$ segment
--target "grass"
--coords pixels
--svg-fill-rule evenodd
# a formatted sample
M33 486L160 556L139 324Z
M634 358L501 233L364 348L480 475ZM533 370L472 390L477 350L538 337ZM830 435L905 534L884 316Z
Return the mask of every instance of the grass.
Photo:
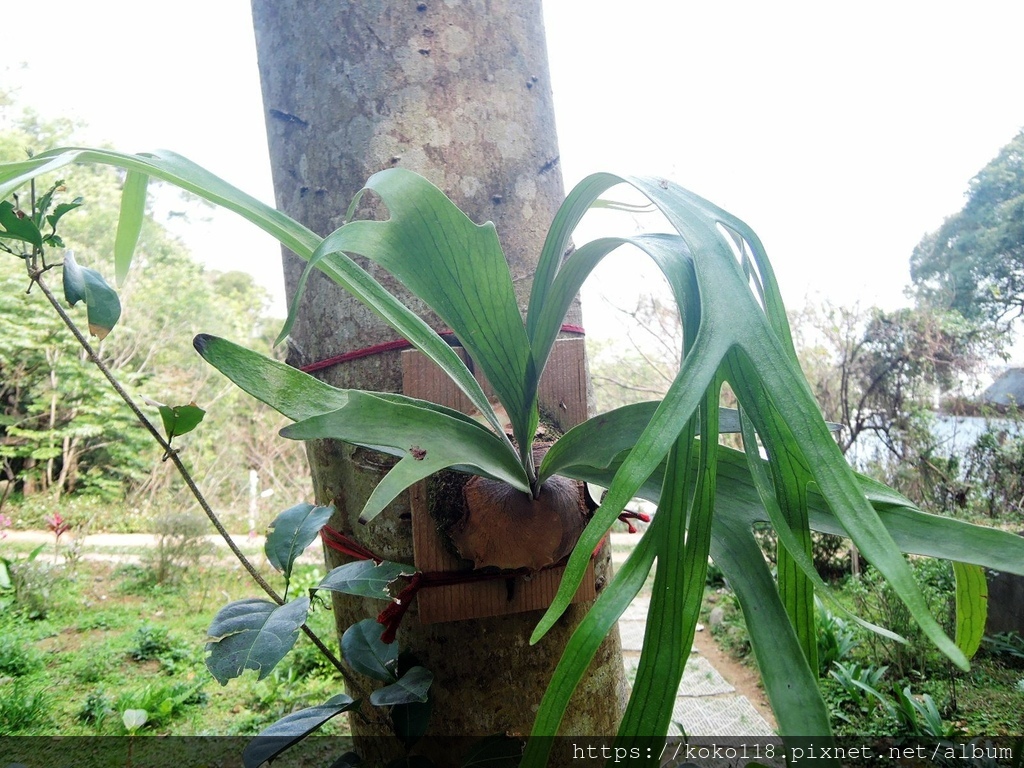
M33 620L7 597L0 619L0 736L119 736L127 734L121 715L127 709L146 709L149 719L139 733L183 736L254 735L290 711L318 703L343 690L342 681L332 668L318 661L318 653L303 635L292 653L262 682L251 673L222 687L215 682L203 664L206 629L218 607L229 601L259 594L228 560L190 568L176 584L156 584L142 567L85 559L72 566L54 566L45 554L36 560L50 575L46 615ZM334 639L333 616L323 608L311 614L310 623L328 643ZM296 578L302 583L317 581L322 570L300 564ZM345 734L348 723L341 716L326 727L325 734ZM17 557L4 542L3 556Z

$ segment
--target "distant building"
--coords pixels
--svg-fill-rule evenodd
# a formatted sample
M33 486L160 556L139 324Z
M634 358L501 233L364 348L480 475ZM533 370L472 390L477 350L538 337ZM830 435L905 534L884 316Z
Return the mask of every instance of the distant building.
M1024 407L1024 368L1010 368L997 378L994 383L983 392L981 398L983 403L999 407L1009 407L1013 405Z

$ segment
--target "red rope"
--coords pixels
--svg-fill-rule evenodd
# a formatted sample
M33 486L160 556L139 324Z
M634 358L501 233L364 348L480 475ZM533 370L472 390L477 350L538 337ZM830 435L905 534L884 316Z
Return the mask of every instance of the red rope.
M310 373L350 361L387 352L412 348L413 344L405 339L398 339L382 343L344 353L300 367L303 372ZM437 333L451 345L458 345L458 341L452 330L444 329ZM576 325L562 324L560 331L585 335L584 327Z

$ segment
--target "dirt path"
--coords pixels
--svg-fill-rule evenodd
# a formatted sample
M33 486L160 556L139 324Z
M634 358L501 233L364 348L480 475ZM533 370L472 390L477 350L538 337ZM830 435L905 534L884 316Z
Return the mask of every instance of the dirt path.
M707 628L703 631L695 633L694 645L698 650L738 693L746 697L754 706L765 720L775 728L777 724L757 672L744 664L735 660L727 653L720 649Z

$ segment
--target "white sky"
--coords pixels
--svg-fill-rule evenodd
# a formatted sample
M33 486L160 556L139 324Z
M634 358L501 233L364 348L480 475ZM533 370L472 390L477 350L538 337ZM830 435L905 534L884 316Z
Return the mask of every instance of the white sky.
M667 176L745 219L761 235L790 305L799 306L809 294L844 304L899 306L908 277L908 258L919 238L961 207L967 183L1024 124L1020 51L1024 6L1019 0L863 0L859 3L638 0L548 0L545 11L563 171L567 187L596 169ZM179 0L175 3L49 0L4 4L0 75L21 101L47 117L69 115L89 123L83 138L133 152L165 147L178 151L268 202L272 196L248 0ZM279 249L245 224L223 214L188 238L198 256L217 269L248 268L280 296ZM628 270L612 270L611 285L621 285ZM592 332L601 318L587 312Z

